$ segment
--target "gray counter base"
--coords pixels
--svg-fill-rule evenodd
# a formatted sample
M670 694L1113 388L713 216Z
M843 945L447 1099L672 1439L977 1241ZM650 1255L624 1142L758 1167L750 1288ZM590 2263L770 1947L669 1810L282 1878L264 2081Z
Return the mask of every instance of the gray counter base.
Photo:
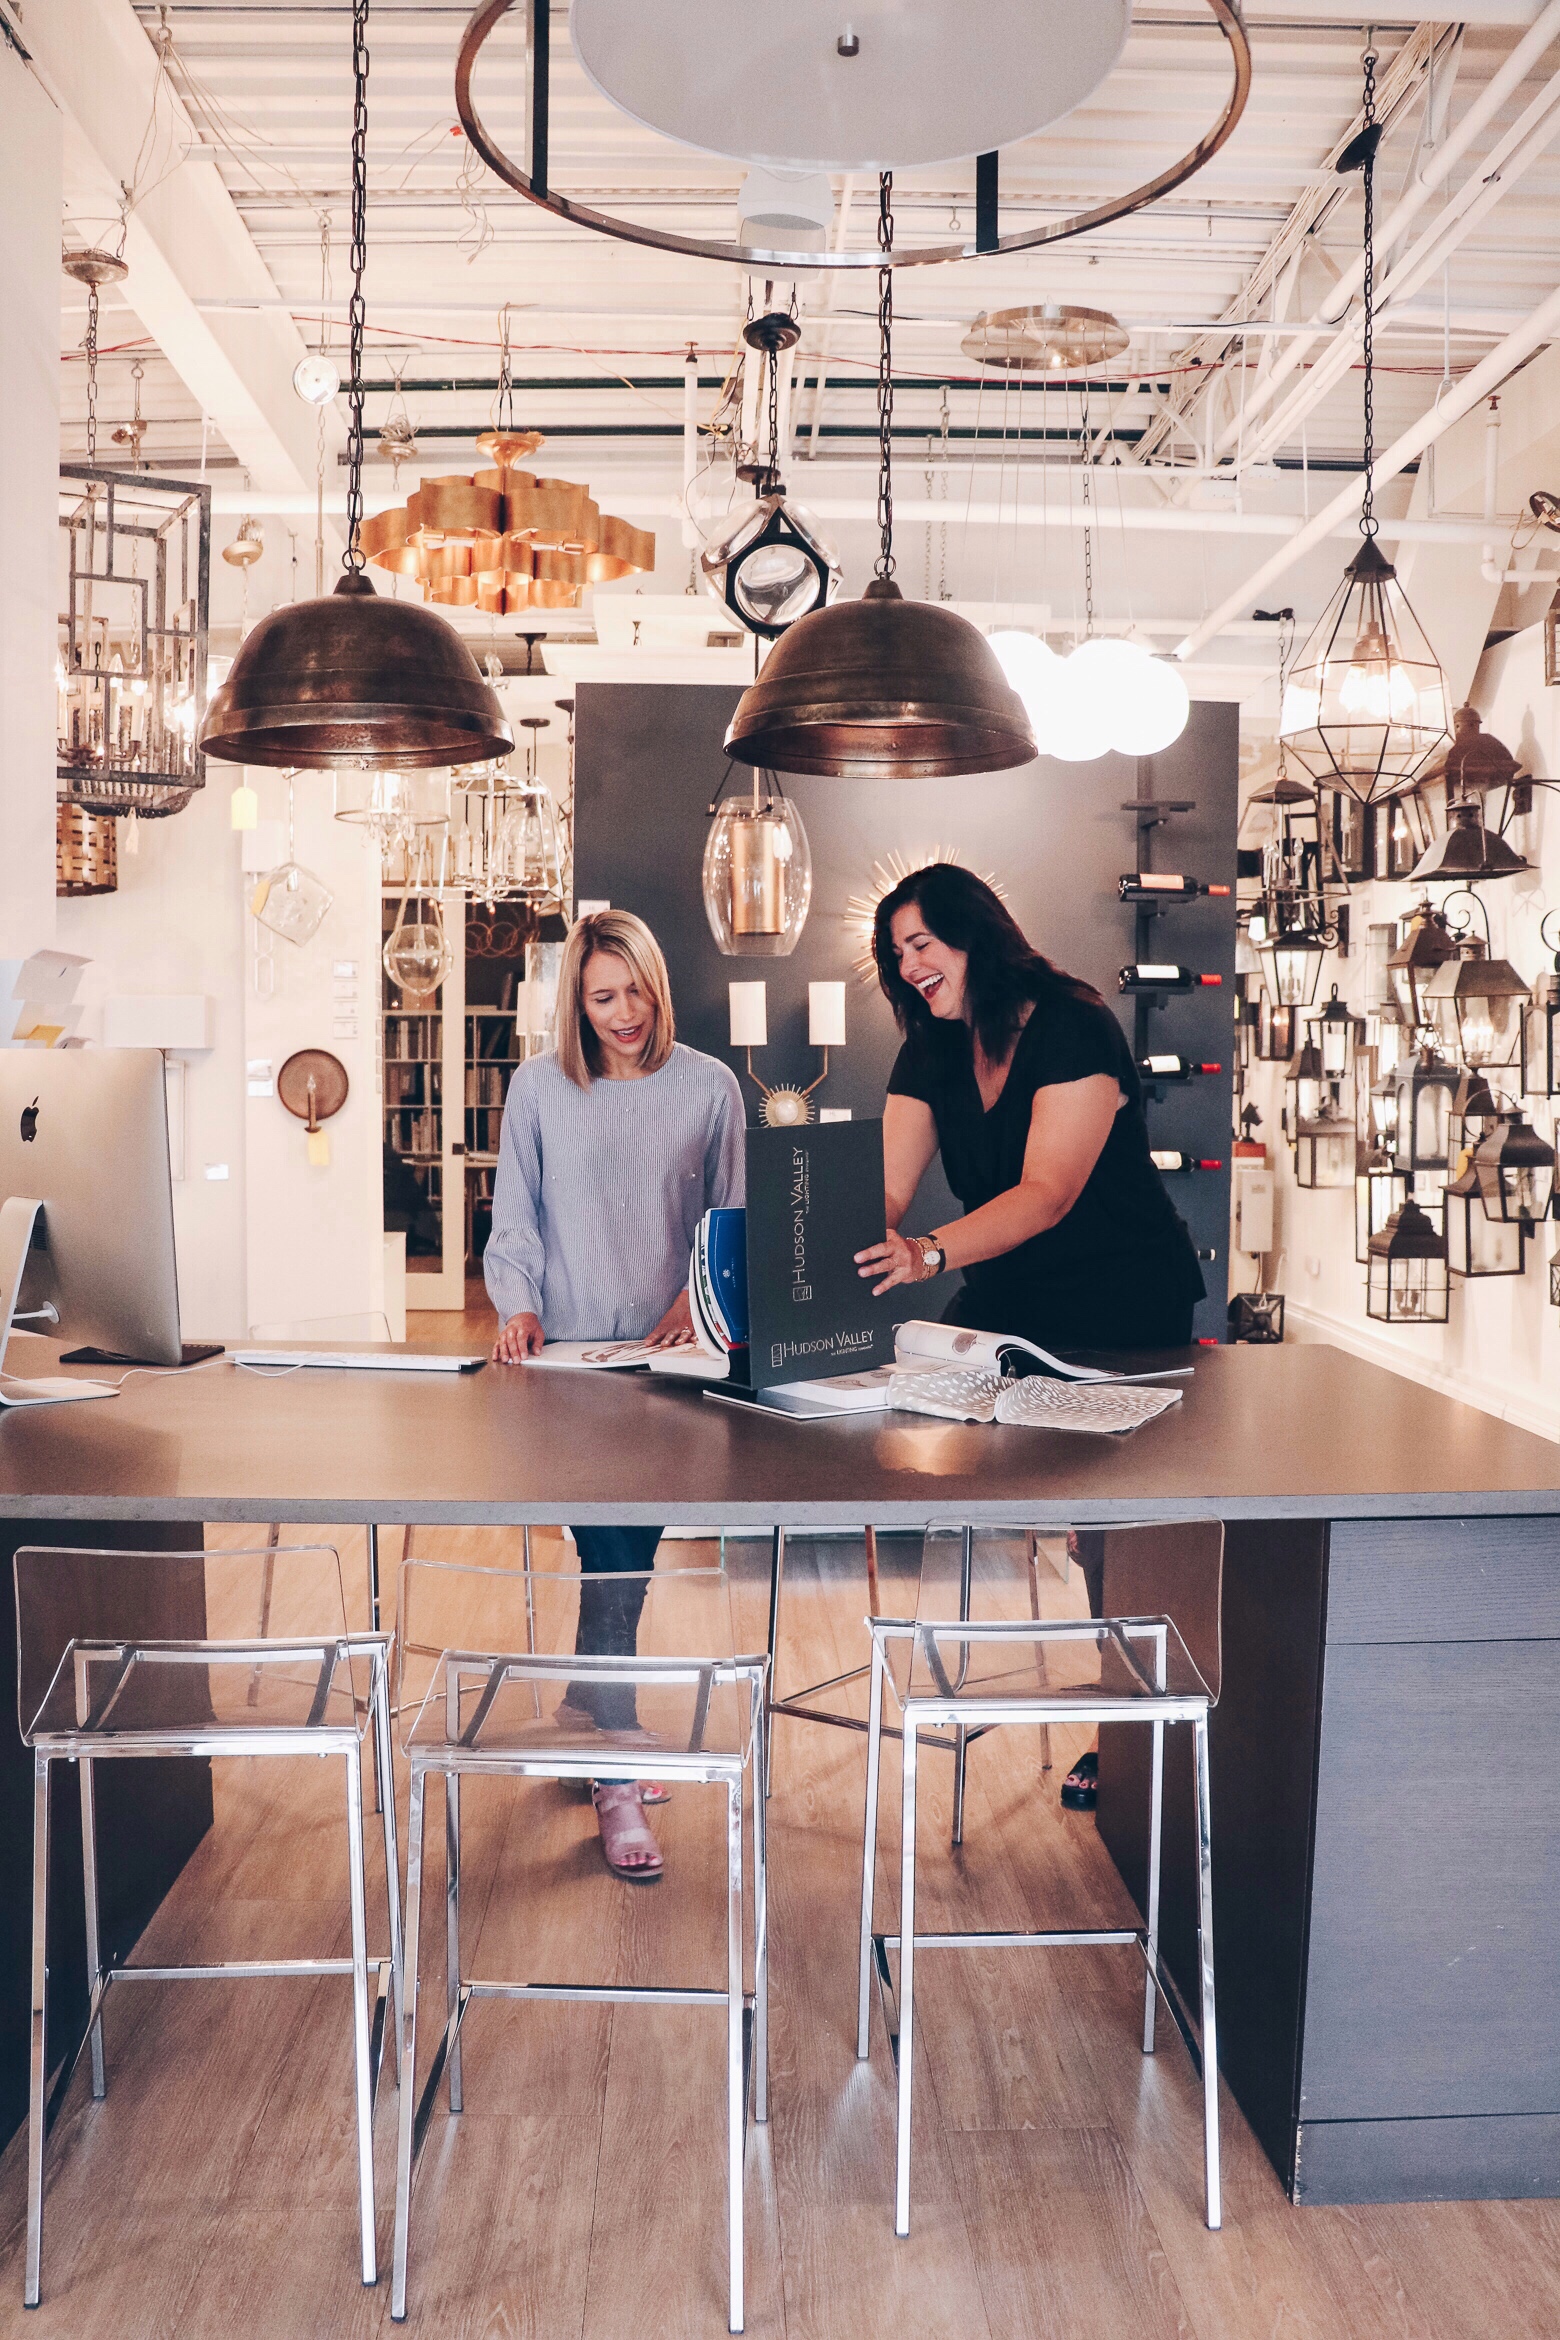
M1560 2113L1302 2123L1296 2138L1297 2166L1292 2198L1303 2206L1466 2200L1552 2198L1560 2194L1560 2117Z

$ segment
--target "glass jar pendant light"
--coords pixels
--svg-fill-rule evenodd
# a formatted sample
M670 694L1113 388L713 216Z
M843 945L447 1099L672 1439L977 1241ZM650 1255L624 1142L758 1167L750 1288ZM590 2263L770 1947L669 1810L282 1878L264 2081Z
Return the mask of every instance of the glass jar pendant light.
M1370 803L1411 781L1451 730L1443 671L1380 546L1373 506L1374 418L1373 334L1374 286L1374 167L1383 127L1376 118L1374 49L1365 56L1364 128L1338 161L1339 173L1362 170L1364 202L1363 349L1364 397L1362 543L1287 679L1280 711L1279 735L1314 778Z
M1038 752L1028 715L978 628L940 604L906 601L894 579L892 528L892 174L884 172L879 189L879 551L875 574L861 599L814 610L788 628L736 708L724 742L729 757L771 771L864 778L944 777L1010 769L1033 761Z
M494 692L459 635L431 609L380 598L367 575L358 533L362 524L364 275L366 265L368 0L352 0L354 103L351 181L350 411L346 549L342 575L331 595L277 608L250 632L206 714L199 742L205 754L236 763L297 769L371 765L383 769L427 769L486 760L509 752L514 737Z
M730 521L702 552L700 564L707 585L750 633L775 641L795 622L834 599L843 580L838 554L803 507L788 504L779 453L779 357L800 339L800 327L792 316L776 312L754 319L744 329L743 340L762 357L767 384L768 460L751 471L756 499Z
M782 791L775 774L753 771L751 793L717 797L709 809L712 821L703 859L703 893L707 919L719 951L727 956L788 957L798 942L811 905L812 869L810 846L798 807Z

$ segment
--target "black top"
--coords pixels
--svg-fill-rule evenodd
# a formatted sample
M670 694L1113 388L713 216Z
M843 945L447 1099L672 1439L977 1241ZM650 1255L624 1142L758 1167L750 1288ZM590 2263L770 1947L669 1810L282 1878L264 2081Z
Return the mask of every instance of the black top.
M913 1032L899 1053L888 1083L889 1094L919 1097L933 1112L945 1175L967 1213L1020 1183L1036 1091L1102 1074L1113 1077L1125 1099L1078 1201L1059 1223L1002 1256L963 1269L964 1289L948 1312L952 1319L985 1330L1016 1333L1047 1346L1153 1347L1187 1340L1191 1309L1206 1290L1190 1237L1152 1162L1137 1070L1121 1027L1102 1000L1048 985L1019 1036L1003 1088L988 1113L981 1104L969 1028L960 1020Z

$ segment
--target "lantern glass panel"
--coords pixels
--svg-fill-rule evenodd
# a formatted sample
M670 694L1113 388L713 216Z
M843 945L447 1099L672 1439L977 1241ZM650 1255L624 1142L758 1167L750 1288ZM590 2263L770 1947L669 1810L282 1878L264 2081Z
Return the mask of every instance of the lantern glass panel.
M1271 989L1277 1004L1288 1007L1307 1007L1314 1001L1323 954L1319 940L1315 936L1278 936L1262 948L1269 965Z
M1310 1126L1302 1118L1297 1139L1296 1168L1297 1185L1309 1189L1346 1187L1353 1182L1356 1147L1352 1127L1331 1120L1320 1120Z
M1379 1167L1360 1172L1355 1177L1355 1220L1356 1260L1362 1264L1368 1262L1370 1237L1381 1232L1408 1196L1409 1174L1387 1167Z
M1449 1261L1451 1271L1466 1278L1519 1275L1523 1272L1525 1234L1520 1222L1488 1218L1478 1194L1448 1192L1446 1208Z
M1392 568L1373 540L1368 538L1348 567L1338 589L1289 672L1280 711L1279 732L1291 753L1317 781L1339 785L1368 804L1410 781L1450 732L1450 713L1443 673Z
M1378 1321L1413 1323L1445 1323L1449 1316L1449 1283L1447 1262L1443 1259L1391 1259L1378 1253L1370 1259L1367 1286L1367 1315Z
M1560 1019L1560 1003L1529 1002L1524 1014L1521 1062L1521 1087L1524 1095L1550 1097L1560 1093L1557 1081L1556 1027Z
M1451 1037L1459 1048L1464 1062L1471 1066L1507 1067L1516 1063L1521 1037L1522 999L1512 996L1489 997L1458 997L1455 1003L1456 1031Z
M1446 1164L1449 1158L1449 1139L1451 1091L1445 1083L1420 1084L1412 1097L1411 1161L1414 1167Z

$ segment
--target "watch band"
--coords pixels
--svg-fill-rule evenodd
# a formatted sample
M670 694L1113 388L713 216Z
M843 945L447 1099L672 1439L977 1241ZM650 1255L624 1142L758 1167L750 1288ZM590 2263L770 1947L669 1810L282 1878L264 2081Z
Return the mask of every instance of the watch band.
M947 1263L945 1250L935 1237L928 1235L916 1239L921 1258L924 1275L923 1280L927 1280L946 1271Z

